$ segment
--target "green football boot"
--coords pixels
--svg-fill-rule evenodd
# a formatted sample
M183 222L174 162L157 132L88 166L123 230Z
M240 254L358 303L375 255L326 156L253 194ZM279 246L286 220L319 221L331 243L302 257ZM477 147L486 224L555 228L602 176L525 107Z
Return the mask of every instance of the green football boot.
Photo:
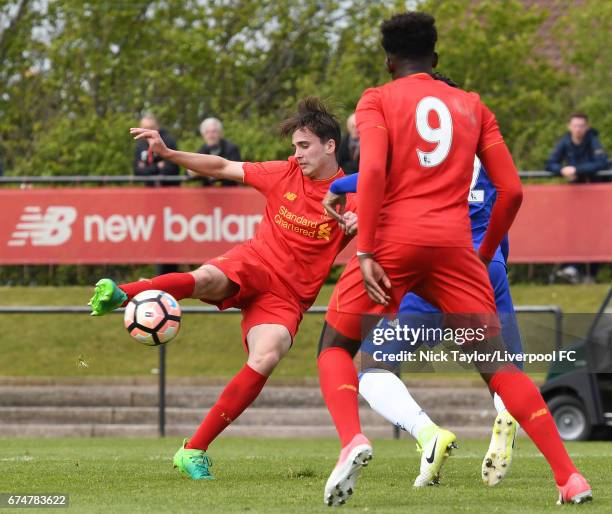
M183 443L174 456L173 461L174 468L178 470L181 475L196 480L213 480L214 478L209 469L212 465L212 461L205 451L196 449L186 449L185 445L189 439L184 439Z
M113 280L107 278L102 278L96 284L94 294L88 304L91 308L92 312L91 313L92 316L99 316L107 314L120 307L124 304L128 298L125 292L121 290Z

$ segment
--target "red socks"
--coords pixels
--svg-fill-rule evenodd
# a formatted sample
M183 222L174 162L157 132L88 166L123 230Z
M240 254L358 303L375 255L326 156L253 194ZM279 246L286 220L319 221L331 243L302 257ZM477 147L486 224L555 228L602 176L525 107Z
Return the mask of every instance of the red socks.
M500 396L507 409L529 436L547 460L552 469L556 483L560 485L566 484L571 474L578 472L568 454L563 444L553 419L538 389L528 376L513 366L508 366L494 374L489 384L490 388Z
M125 284L118 285L127 295L129 300L141 292L148 290L162 290L172 295L176 300L180 300L191 297L195 287L195 278L189 273L169 273L149 279Z
M332 347L322 351L318 359L319 381L322 394L337 430L343 447L350 443L354 436L361 432L358 408L358 378L353 361L349 353L344 348Z
M212 441L257 398L268 378L245 364L241 370L228 384L222 392L216 403L211 409L195 433L184 448L207 450Z

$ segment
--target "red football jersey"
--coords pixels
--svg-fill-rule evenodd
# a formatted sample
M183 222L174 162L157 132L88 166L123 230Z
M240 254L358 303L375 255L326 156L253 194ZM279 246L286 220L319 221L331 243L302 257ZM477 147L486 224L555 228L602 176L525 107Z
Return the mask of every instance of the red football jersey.
M368 137L377 138L386 154L387 162L385 170L379 170L384 176L384 195L375 195L376 184L364 184L360 175L360 186L367 186L369 199L358 196L360 216L358 250L373 252L375 238L393 242L429 246L456 246L471 247L472 243L467 198L473 171L474 156L492 145L503 142L495 117L484 105L477 94L451 87L425 73L418 73L364 91L356 110L357 122L363 140ZM382 203L378 206L370 205L377 199Z
M344 175L342 170L328 179L316 180L304 176L296 160L292 156L286 161L274 161L258 163L243 163L244 183L254 187L267 198L264 216L253 239L246 243L252 248L296 297L305 309L312 305L337 255L347 241L343 232L336 222L325 213L322 201L332 181Z

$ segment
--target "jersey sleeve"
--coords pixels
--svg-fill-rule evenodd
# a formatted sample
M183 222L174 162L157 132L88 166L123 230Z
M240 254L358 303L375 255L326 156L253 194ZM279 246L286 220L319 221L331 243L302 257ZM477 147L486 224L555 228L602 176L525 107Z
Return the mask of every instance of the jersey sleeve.
M357 125L359 130L361 143L360 154L360 176L357 186L357 210L359 217L359 227L357 239L357 251L367 253L373 253L376 230L379 214L384 198L386 183L386 172L389 142L387 129L383 111L380 90L373 88L364 92L357 106L356 113Z
M482 115L481 120L481 130L477 148L477 152L478 156L489 148L497 144L504 143L503 137L499 129L498 123L494 114L481 102L481 111Z
M387 130L386 123L383 115L381 94L379 88L368 88L362 95L355 110L356 119L360 134L364 131L375 128Z
M290 166L289 161L269 161L265 162L243 162L244 178L244 183L255 188L266 197L280 178L289 172Z
M356 173L351 175L345 176L335 180L331 185L330 188L331 193L339 195L344 194L350 193L354 193L357 191L358 173Z

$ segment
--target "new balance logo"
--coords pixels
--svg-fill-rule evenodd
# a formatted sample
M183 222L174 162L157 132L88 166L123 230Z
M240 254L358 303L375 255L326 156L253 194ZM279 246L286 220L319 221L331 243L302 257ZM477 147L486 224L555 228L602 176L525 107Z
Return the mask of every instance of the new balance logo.
M77 218L77 212L75 208L67 206L49 206L44 213L39 206L26 206L24 211L8 243L8 246L24 246L30 239L32 246L55 246L63 244L71 237L72 233L71 226Z
M285 192L284 198L285 198L290 201L294 201L297 197L297 194L291 192L287 192L286 194Z

